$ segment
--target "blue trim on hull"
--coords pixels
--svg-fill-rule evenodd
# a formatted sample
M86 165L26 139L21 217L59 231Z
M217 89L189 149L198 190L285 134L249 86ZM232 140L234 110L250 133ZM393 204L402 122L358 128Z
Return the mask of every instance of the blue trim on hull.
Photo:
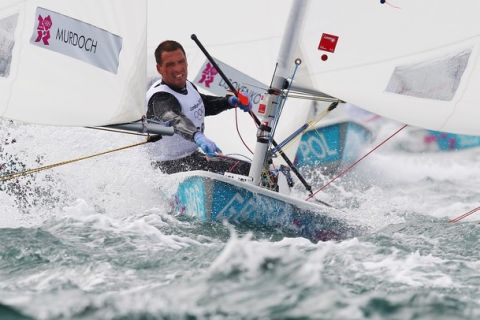
M322 169L323 173L328 174L334 173L339 167L344 166L354 161L358 158L363 146L371 140L371 133L369 129L353 122L341 122L338 123L306 131L302 136L296 155L294 163L298 168L307 167L317 167Z
M312 241L338 240L353 237L358 233L358 229L351 226L341 219L330 217L328 213L315 211L309 208L304 208L273 197L269 195L251 191L245 188L209 177L199 176L190 176L180 183L176 193L177 211L205 222L220 222L226 219L230 223L237 225L246 225L258 228L266 228L281 232L286 236L298 236L306 238Z

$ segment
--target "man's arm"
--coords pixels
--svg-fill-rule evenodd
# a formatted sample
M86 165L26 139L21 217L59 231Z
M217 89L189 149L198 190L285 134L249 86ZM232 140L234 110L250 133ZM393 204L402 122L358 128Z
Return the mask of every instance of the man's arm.
M180 104L174 96L166 92L156 92L150 99L148 105L147 117L152 118L158 121L162 121L168 125L173 127L175 133L179 134L188 140L193 141L194 135L197 131L200 131L186 115L182 113Z
M202 94L200 94L201 97L204 103L205 109L205 116L215 115L226 110L234 108L228 104L227 97L220 97Z

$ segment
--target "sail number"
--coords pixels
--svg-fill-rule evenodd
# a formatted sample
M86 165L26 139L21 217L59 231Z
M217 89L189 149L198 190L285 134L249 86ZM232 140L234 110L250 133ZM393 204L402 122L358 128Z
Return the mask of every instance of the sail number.
M324 159L328 157L336 157L338 154L338 150L330 148L325 137L322 133L316 132L318 133L309 135L306 139L302 139L300 143L298 152L299 152L303 161L307 161L309 159L313 160Z

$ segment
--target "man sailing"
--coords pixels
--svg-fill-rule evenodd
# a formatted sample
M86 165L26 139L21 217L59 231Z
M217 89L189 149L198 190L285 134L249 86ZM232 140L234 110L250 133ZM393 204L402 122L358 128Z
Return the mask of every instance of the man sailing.
M204 135L204 117L218 114L226 110L238 107L248 113L253 106L248 98L242 104L236 96L219 97L199 93L196 87L187 79L188 71L188 65L185 52L180 43L168 39L159 44L155 51L156 67L161 79L152 84L146 94L147 106L147 117L173 127L175 132L173 136L165 136L157 142L149 146L149 151L155 166L168 174L185 171L198 170L204 170L218 173L231 172L244 175L248 175L250 163L236 159L229 158L222 155L219 147L211 140ZM199 147L203 152L198 152Z

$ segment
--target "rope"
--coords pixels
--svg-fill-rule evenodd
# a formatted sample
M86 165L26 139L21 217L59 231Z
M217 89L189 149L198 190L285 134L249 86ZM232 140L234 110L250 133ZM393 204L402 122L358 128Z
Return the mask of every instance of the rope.
M455 223L467 217L480 210L480 207L476 207L478 208L472 209L472 210L461 215L457 217L450 220L448 221L451 223Z
M92 129L110 132L119 133L132 135L148 137L148 134L138 132L134 132L118 129L102 127L87 127L85 128Z
M50 169L64 165L80 161L107 154L115 152L142 145L151 142L151 140L146 140L146 141L118 148L95 154L82 157L70 160L60 162L48 165L26 170L19 172L13 173L8 175L0 176L0 182L3 182L35 173Z
M239 137L243 144L250 153L253 154L253 152L246 143L243 138L240 132L239 128L238 119L237 108L235 108L235 120L236 130Z
M327 115L331 110L329 110L328 108L326 109L320 113L319 117L315 120L313 120L308 122L307 121L308 125L303 132L303 133L307 131L311 128L313 127ZM287 144L285 149L287 149L293 145L291 144L295 141L299 140L301 137L300 133L298 136L293 139ZM319 135L319 134L317 130L314 130L318 137Z
M386 139L384 140L379 144L358 160L341 172L327 183L318 190L305 199L305 201L307 201L314 197L316 194L324 189L334 181L345 174L355 166L361 161L381 146L389 140L394 136L404 129L408 125L404 125Z

